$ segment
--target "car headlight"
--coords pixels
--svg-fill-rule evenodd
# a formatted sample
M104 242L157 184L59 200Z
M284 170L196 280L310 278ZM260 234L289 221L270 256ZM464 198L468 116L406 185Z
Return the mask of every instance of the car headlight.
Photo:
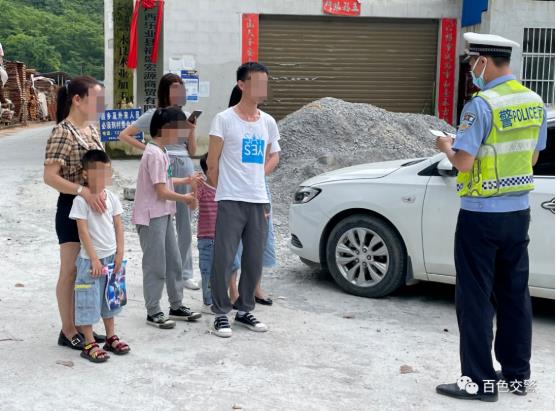
M310 201L318 195L321 191L320 189L312 187L300 187L294 195L294 204L302 204L306 203Z

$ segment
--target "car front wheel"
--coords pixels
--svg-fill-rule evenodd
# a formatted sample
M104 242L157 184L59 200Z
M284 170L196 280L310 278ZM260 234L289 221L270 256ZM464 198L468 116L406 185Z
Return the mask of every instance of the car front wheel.
M355 295L367 297L380 297L390 294L404 284L407 260L406 252L399 234L388 224L379 218L366 215L353 215L339 222L332 231L327 242L326 256L329 270L338 285L347 292Z

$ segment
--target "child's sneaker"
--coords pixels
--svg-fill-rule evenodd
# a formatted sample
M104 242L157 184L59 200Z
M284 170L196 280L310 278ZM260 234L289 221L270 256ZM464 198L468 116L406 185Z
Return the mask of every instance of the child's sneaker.
M201 312L204 314L210 315L214 315L213 311L212 310L212 305L208 305L204 304L203 305Z
M169 318L173 320L192 321L199 319L203 315L200 313L194 312L189 309L188 307L182 306L180 308L175 310L171 309L170 308L169 314Z
M240 324L255 332L264 332L268 331L268 327L264 324L259 321L250 313L245 313L243 316L236 312L235 322Z
M229 323L227 316L217 316L214 321L213 325L210 330L216 335L223 338L228 338L232 336L232 330Z
M174 328L176 324L175 321L170 320L163 312L158 312L160 313L155 314L152 316L147 315L147 324L158 328L165 329L170 329Z

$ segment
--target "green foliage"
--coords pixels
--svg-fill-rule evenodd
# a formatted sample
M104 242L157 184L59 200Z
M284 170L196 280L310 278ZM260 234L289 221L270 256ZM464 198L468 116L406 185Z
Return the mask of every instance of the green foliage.
M104 2L100 0L0 0L0 42L3 46L6 60L18 60L26 63L28 67L44 72L63 70L73 75L88 74L102 80L104 76Z

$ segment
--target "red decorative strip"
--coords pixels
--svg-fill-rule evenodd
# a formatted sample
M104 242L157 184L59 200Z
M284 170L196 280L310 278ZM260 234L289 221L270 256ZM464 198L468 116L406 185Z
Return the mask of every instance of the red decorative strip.
M242 63L258 61L259 35L259 14L242 14Z
M438 117L444 120L450 124L454 124L454 92L455 82L456 60L457 30L457 19L441 19L441 26L440 61L439 67L437 106Z
M333 15L354 16L359 16L361 13L361 7L360 0L323 0L323 13Z

